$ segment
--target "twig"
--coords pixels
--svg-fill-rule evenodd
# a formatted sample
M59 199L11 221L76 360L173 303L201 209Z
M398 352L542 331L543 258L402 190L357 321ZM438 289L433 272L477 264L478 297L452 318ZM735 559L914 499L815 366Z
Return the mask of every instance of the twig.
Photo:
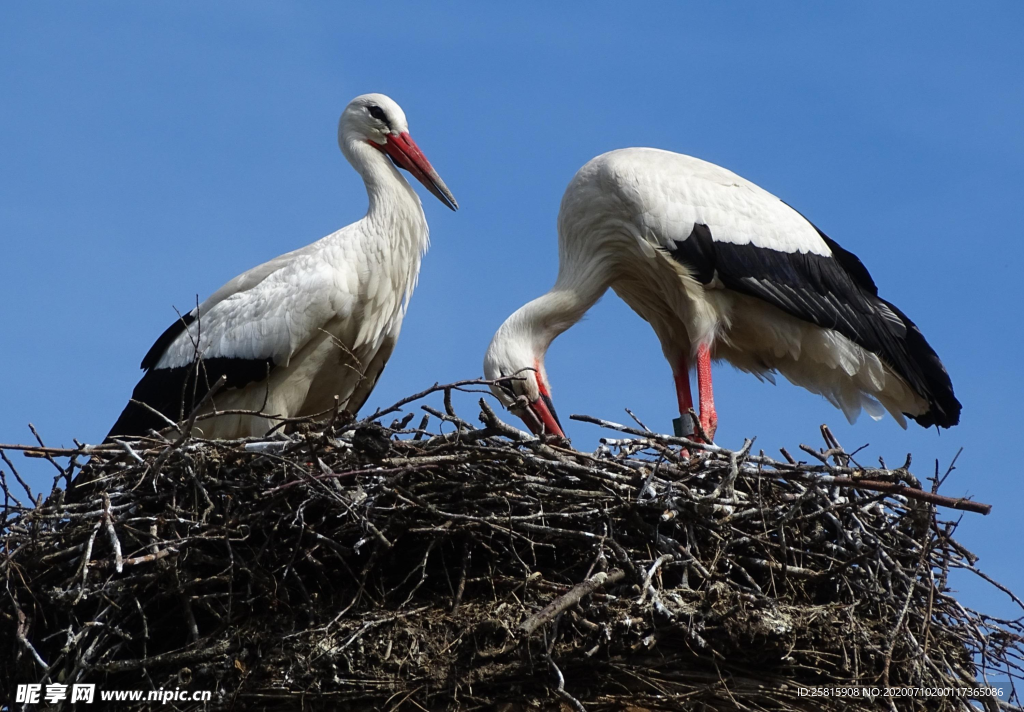
M376 420L383 416L400 410L403 406L421 399L433 393L441 391L461 390L466 386L478 385L485 386L498 385L509 380L508 378L492 380L484 379L469 379L443 385L435 382L433 386L411 396L401 399L391 406L383 410L379 409L364 420L370 422Z
M646 600L653 576L663 563L674 560L674 555L670 554L664 554L655 561L647 572L645 576L642 588L642 593L639 602L642 605Z
M565 683L564 675L549 654L546 658L556 675L558 682L557 686L555 690L556 694L568 703L575 712L587 712L583 704L564 689Z
M113 525L113 519L110 508L111 506L109 496L106 492L102 492L102 497L104 505L103 521L115 555L115 567L118 574L123 573L123 563L121 546Z
M575 586L566 593L553 601L537 613L523 621L519 626L520 630L527 635L531 634L539 627L545 624L564 611L580 602L582 598L607 585L613 584L624 578L625 572L620 569L615 569L610 572L599 572L583 582Z
M954 509L973 512L985 515L991 513L992 505L977 502L963 498L953 498L940 495L924 490L920 490L897 484L845 477L834 477L831 482L837 485L846 486L904 496L913 499Z

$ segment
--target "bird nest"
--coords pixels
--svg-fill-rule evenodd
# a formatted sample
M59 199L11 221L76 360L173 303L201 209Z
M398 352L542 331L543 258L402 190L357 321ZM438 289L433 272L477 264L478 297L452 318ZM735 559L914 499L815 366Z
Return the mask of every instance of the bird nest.
M482 399L479 428L456 416L450 394L474 382L431 388L444 393L444 406L411 429L412 413L384 428L379 422L416 398L361 421L298 426L260 441L203 441L176 434L75 449L21 448L52 459L60 472L50 497L26 500L6 480L0 565L5 592L0 600L0 707L22 683L95 684L98 690L209 691L209 702L121 703L120 708L204 709L555 710L735 710L908 709L926 702L931 710L1020 705L1013 691L974 701L948 693L948 688L976 688L983 679L1018 680L1024 651L1024 620L999 620L971 610L951 596L947 581L953 568L977 572L975 557L951 537L956 524L941 519L939 505L983 509L978 503L948 499L920 485L907 468L861 468L824 429L826 449L805 448L807 462L726 449L591 419L621 432L589 454L531 436L501 421ZM886 687L911 696L942 687L927 700L884 696ZM18 473L5 453L5 478Z

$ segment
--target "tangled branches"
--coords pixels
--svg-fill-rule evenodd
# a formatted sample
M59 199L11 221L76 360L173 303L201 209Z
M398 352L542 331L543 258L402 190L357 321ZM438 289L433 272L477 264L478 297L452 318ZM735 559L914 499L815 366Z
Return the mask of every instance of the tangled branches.
M937 518L935 503L976 509L977 505L923 491L908 469L861 469L825 430L826 450L806 449L814 462L778 461L744 448L732 451L598 421L632 436L607 440L591 455L533 437L503 422L481 401L480 428L460 418L452 408L447 386L444 412L424 406L444 432L431 432L427 417L412 429L413 413L383 428L377 416L355 423L301 427L259 442L148 438L65 452L35 447L35 454L72 456L63 485L37 506L19 501L6 481L0 568L5 588L0 605L0 694L11 699L16 682L92 682L106 688L212 690L212 702L178 709L478 709L669 710L897 708L900 700L811 699L805 691L819 686L974 687L981 675L1020 679L1024 622L994 619L964 607L946 589L951 568L974 570L975 558L952 538L953 525ZM932 699L936 709L973 709L965 698Z

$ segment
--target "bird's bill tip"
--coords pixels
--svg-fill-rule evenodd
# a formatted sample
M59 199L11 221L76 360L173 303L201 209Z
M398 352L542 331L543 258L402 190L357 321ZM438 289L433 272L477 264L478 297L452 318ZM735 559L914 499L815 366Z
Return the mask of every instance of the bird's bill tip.
M383 148L396 163L417 178L432 194L453 211L457 211L459 205L451 192L414 141L406 131L399 134L390 134Z
M527 412L531 417L522 418L526 424L535 435L554 435L564 439L568 439L561 426L550 399L546 394L530 403Z

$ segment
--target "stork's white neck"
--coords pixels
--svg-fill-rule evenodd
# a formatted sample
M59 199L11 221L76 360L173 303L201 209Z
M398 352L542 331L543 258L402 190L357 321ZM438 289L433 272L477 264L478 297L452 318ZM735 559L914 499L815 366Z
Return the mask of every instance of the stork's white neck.
M581 278L563 272L550 291L528 303L512 314L501 327L500 332L506 332L506 338L528 342L534 354L542 357L554 339L579 321L584 315L600 298L607 289L609 282L603 274L591 273Z
M385 154L361 140L346 139L340 144L346 158L363 179L368 194L369 204L366 221L387 229L398 223L415 227L424 247L427 237L426 222L421 203L415 191Z

